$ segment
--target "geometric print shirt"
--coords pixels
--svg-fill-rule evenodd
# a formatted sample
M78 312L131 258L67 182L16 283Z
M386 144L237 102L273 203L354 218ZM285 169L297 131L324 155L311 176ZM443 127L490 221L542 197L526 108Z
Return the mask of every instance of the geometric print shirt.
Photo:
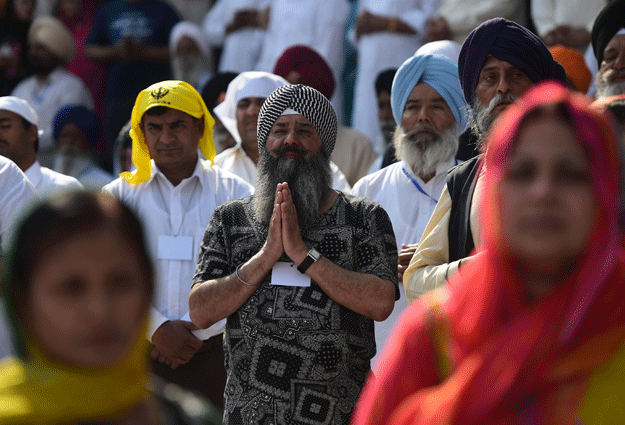
M376 352L373 320L357 313L333 301L313 281L309 287L271 285L271 271L240 309L227 318L224 344L227 379L225 392L224 424L348 424L354 405L370 370L370 360ZM318 216L302 236L307 246L315 248L332 262L345 269L374 275L397 284L397 249L391 223L385 211L373 201L339 192L337 199L329 210ZM258 252L266 240L268 227L255 220L252 198L226 202L216 209L208 226L202 244L193 284L228 275ZM290 261L285 255L281 260Z

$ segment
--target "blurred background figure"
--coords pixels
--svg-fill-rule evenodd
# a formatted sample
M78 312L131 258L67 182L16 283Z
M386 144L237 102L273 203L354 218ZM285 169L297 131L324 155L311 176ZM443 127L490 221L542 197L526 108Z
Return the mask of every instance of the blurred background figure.
M218 0L212 7L203 19L202 28L211 46L222 47L217 69L220 72L242 72L254 70L258 61L269 16L269 6L273 0Z
M94 104L91 95L84 82L75 75L66 70L64 66L68 64L74 59L76 47L73 36L59 19L50 16L39 18L33 22L28 34L29 58L34 75L20 82L13 91L12 95L26 100L39 115L39 128L44 131L40 139L40 147L39 157L43 164L50 166L51 156L54 146L52 130L55 115L58 110L67 105L83 105L93 110Z
M89 90L94 102L94 110L101 122L103 115L103 106L106 75L106 68L103 64L92 62L85 57L85 46L88 35L92 27L95 14L98 4L98 0L58 0L54 13L65 25L73 36L76 48L73 60L66 65L65 69L81 78ZM96 147L98 153L104 153L106 149L105 141L102 136Z
M38 149L41 132L38 128L38 117L36 112L25 100L12 96L0 97L0 155L7 157L17 164L35 188L39 196L46 197L60 191L71 189L81 189L82 185L73 177L59 173L41 165L36 157Z
M556 45L549 48L553 58L563 66L565 70L567 78L567 87L585 94L589 89L592 78L591 73L587 66L583 56L578 50L560 45Z
M622 403L613 401L623 390L625 302L623 240L622 158L613 127L606 118L593 110L587 98L570 92L558 83L548 82L531 89L514 105L508 107L494 125L487 140L485 193L481 219L484 232L476 256L466 260L447 288L428 293L407 311L367 388L362 393L353 424L401 424L518 423L530 418L537 423L598 423L617 423L622 414Z
M397 125L393 116L391 104L391 88L394 77L397 70L393 68L380 72L377 77L375 83L376 97L377 95L378 114L379 132L377 145L384 147L384 153L378 156L370 168L370 173L377 171L397 161L395 154L395 148L393 142L393 134Z
M383 155L386 147L379 143L376 105L375 80L381 71L391 68L397 68L424 43L425 22L436 10L440 0L360 0L358 16L355 28L350 34L353 43L357 45L358 53L357 75L355 84L352 120L352 127L362 132L375 143L374 147L378 155Z
M82 105L76 106L66 106L58 111L54 120L53 135L57 150L54 160L54 170L63 174L75 177L86 189L99 190L113 180L113 176L96 165L95 160L95 146L101 132L99 123L96 114Z
M218 154L225 150L235 146L236 143L234 138L225 127L213 109L219 104L224 101L227 89L229 84L238 74L234 72L218 72L205 84L201 94L204 101L208 109L215 121L213 128L213 138L215 145L216 153Z
M335 91L335 79L332 70L322 56L311 48L303 45L295 45L286 49L277 60L273 73L284 78L292 84L303 84L314 88L322 93L326 98L331 99ZM331 158L345 176L351 186L362 177L367 174L370 167L376 157L371 141L362 133L346 126L339 124L336 142Z
M304 45L312 48L322 56L332 71L333 75L340 75L343 68L343 42L345 25L349 12L349 5L347 0L272 0L270 7L267 28L265 32L258 62L255 67L256 71L272 72L279 57L287 48L293 45ZM330 100L335 110L339 122L343 121L341 87L339 86L334 95Z
M621 94L625 94L625 0L614 0L607 4L601 11L594 22L592 32L592 49L598 70L594 80L597 98Z
M37 0L8 0L0 4L0 96L9 95L17 83L26 77L32 74L28 61L28 41L27 43L28 32L33 19L33 11Z
M187 82L193 86L196 90L201 91L205 83L211 78L213 69L212 54L206 38L199 25L188 21L181 21L174 26L171 31L169 41L170 57L173 79Z
M103 105L103 121L107 150L105 169L112 169L112 151L115 140L120 130L130 117L136 96L142 89L156 82L171 79L170 58L168 43L171 31L180 18L177 12L167 3L161 0L110 0L100 4L95 16L92 29L88 36L85 48L85 56L91 61L107 65L107 75Z
M129 120L121 129L115 142L114 149L113 167L114 171L113 175L115 177L119 176L122 172L135 170L132 161L132 140L129 133L131 128L131 120Z
M591 40L591 31L594 20L598 13L607 4L606 0L590 0L582 2L572 2L564 0L530 0L531 6L531 18L536 28L536 32L543 40L548 47L559 45L576 49L583 52Z
M157 424L220 423L219 412L191 394L187 397L199 410L193 411L163 395L156 395L147 391L147 344L145 339L150 301L154 290L154 272L145 244L141 224L130 210L109 196L77 192L44 202L27 215L18 230L11 246L3 272L2 290L17 356L0 363L0 423L89 423L93 420L103 420L125 423Z

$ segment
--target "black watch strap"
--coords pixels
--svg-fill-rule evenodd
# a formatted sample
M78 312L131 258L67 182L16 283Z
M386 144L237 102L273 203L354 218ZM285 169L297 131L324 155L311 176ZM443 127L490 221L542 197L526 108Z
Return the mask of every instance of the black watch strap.
M306 257L305 258L297 268L301 273L305 274L308 268L315 262L319 259L321 255L316 249L312 248L313 249L310 249Z

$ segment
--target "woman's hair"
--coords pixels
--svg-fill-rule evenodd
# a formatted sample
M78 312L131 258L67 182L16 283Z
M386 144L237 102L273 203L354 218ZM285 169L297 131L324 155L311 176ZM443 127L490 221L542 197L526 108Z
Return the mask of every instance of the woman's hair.
M58 197L45 200L39 204L24 217L13 237L3 269L2 293L6 299L7 313L15 329L20 329L20 321L17 315L16 307L24 302L29 294L32 275L44 256L54 252L60 246L83 234L99 230L117 232L120 236L120 243L128 243L136 252L145 277L147 295L150 300L154 290L154 272L152 262L146 248L145 237L142 224L133 212L126 206L111 196L80 191L66 193ZM23 341L16 341L19 352L23 347Z
M23 220L14 236L5 267L5 285L10 284L10 288L26 295L29 290L29 282L33 272L45 253L53 252L57 247L82 234L102 228L117 229L127 243L137 250L138 257L151 282L153 275L152 264L146 249L145 240L142 224L131 210L122 203L107 195L79 191L67 193L57 198L46 200L33 209ZM151 295L154 287L150 283L149 294Z

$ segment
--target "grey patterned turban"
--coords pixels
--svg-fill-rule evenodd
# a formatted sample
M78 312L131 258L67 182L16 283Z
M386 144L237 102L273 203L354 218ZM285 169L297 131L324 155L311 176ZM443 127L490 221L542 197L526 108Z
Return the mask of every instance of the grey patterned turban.
M259 149L264 149L268 135L273 125L280 116L289 109L300 114L310 121L319 134L322 141L325 154L329 157L334 148L337 134L337 120L335 112L329 100L315 89L303 84L282 86L273 91L263 104L258 117L258 124L257 137Z

